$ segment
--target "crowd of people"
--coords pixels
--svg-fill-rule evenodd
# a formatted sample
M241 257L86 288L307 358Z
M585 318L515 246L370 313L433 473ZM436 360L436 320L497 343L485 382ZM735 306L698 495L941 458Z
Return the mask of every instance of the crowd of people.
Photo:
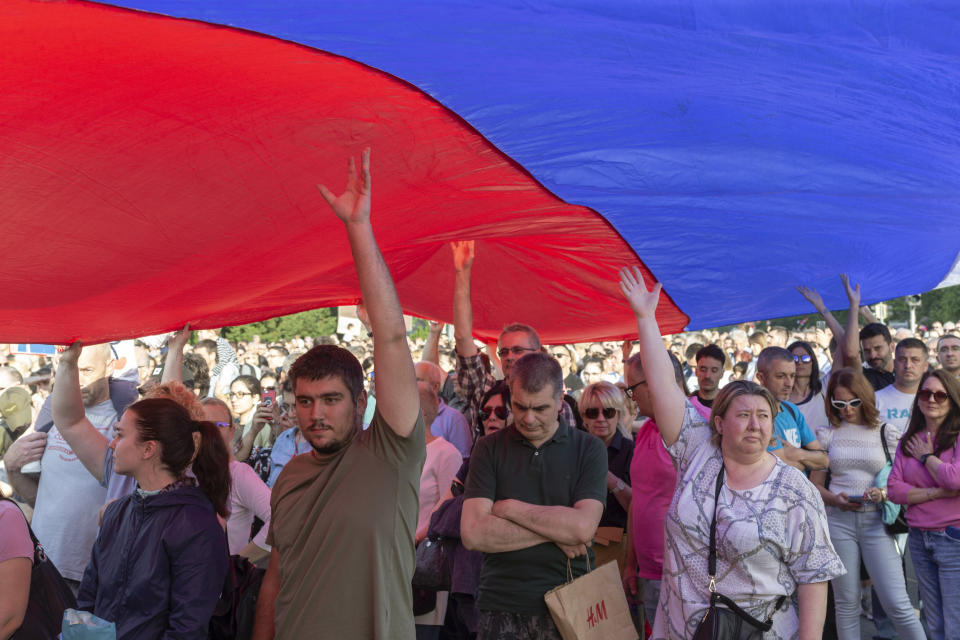
M634 268L618 274L625 301L637 316L637 340L544 346L534 326L507 324L495 345L474 340L470 271L477 256L473 241L453 242L453 327L431 322L426 339L408 339L397 294L370 227L369 152L358 174L352 161L345 193L320 192L345 227L364 300L357 313L364 330L341 335L230 342L217 331L182 331L110 345L71 345L54 357L18 354L3 345L0 375L4 493L14 500L0 500L0 639L15 637L26 612L34 551L30 528L83 609L115 624L118 638L206 638L237 559L264 570L258 588L252 638L340 638L559 639L560 635L543 595L589 570L581 555L599 565L615 561L641 637L692 638L717 592L737 604L741 618L771 639L860 638L863 614L903 638L960 639L960 457L960 333L953 323L892 332L860 305L860 288L843 279L850 310L842 326L812 289L798 288L822 319L802 328L754 325L662 336L654 317L661 287L648 287ZM412 584L420 549L441 540L450 565L449 587L435 591ZM904 566L909 561L918 580L921 616L908 596Z

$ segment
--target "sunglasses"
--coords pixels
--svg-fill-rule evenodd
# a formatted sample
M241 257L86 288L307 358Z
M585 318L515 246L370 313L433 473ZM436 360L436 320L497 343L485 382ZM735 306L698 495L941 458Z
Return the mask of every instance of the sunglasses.
M809 354L805 354L803 355L793 355L793 360L794 358L795 363L809 363L813 360Z
M584 417L588 419L597 419L601 413L601 408L593 407L583 410ZM617 415L618 411L616 408L610 407L604 407L602 410L603 417L608 420L612 419Z
M499 406L489 410L485 409L480 412L481 421L485 421L491 417L491 415L495 415L499 420L505 420L508 414L507 408L503 406Z
M514 346L509 348L502 348L497 351L497 353L501 358L505 357L511 353L515 355L520 355L526 352L531 352L538 351L538 349L529 348L517 346Z
M624 392L629 399L633 399L634 395L634 389L641 385L646 384L646 380L643 380L625 388Z
M831 399L831 405L838 410L842 410L848 407L855 408L859 407L862 403L861 399L856 398L848 401L839 400L835 399Z
M938 391L934 392L928 389L922 389L917 392L917 397L921 400L927 402L931 401L931 399L938 404L946 402L949 396L945 391Z
M222 428L229 428L233 425L229 422L218 421L214 423L217 427Z

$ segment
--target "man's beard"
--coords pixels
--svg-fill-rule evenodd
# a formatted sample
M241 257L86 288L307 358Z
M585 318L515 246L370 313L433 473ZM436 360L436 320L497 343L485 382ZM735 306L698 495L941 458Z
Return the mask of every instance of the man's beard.
M319 446L311 444L314 450L318 453L327 455L336 453L340 451L350 444L357 434L362 428L362 415L355 415L354 423L354 429L346 436L344 440L332 442Z

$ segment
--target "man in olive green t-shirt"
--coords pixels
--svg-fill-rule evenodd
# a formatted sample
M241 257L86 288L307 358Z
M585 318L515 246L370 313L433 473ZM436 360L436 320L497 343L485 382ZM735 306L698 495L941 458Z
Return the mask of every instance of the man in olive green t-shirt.
M559 415L563 384L561 367L553 357L541 352L525 354L513 366L510 384L513 425L478 440L471 456L461 519L461 539L467 548L485 552L478 591L478 640L493 640L505 637L536 640L559 640L560 636L544 604L544 593L566 582L568 559L587 554L606 502L607 451L601 439L569 426ZM575 576L587 571L583 557L570 564Z
M319 191L345 226L374 337L374 361L377 372L377 411L369 430L361 430L366 401L361 365L349 351L329 345L316 346L297 360L288 373L296 398L298 426L315 451L294 457L280 473L271 495L272 516L267 541L274 547L259 596L253 640L316 638L414 640L411 581L415 562L414 535L418 512L419 477L425 456L424 428L414 368L406 337L400 304L389 272L378 249L370 222L369 149L363 153L362 177L359 181L351 158L346 192L337 198L323 186Z

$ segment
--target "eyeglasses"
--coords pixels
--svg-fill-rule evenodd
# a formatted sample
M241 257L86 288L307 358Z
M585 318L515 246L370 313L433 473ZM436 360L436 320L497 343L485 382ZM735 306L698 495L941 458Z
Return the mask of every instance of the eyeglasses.
M646 380L643 380L625 388L624 392L629 399L634 399L634 389L641 385L646 384Z
M229 398L239 398L253 396L253 393L245 392L231 392L227 394Z
M505 357L511 353L515 355L520 355L526 352L531 352L538 351L538 349L517 346L506 348L501 348L496 352L501 358Z
M862 402L859 398L855 398L848 401L839 400L835 399L831 399L831 405L838 410L842 410L848 407L855 408L861 406Z
M809 354L805 354L803 355L793 355L794 363L809 363L813 360Z
M491 417L491 415L495 415L499 420L505 420L508 414L507 408L503 406L497 406L489 410L485 408L480 412L480 417L481 421L485 421Z
M217 427L222 428L229 428L233 425L229 422L218 421L214 423Z
M592 407L584 410L584 417L588 419L597 419L601 413L601 409L597 407ZM608 420L612 419L617 415L618 411L616 408L610 407L601 408L603 417Z
M938 391L934 392L929 389L922 389L917 392L917 397L921 400L927 402L931 401L931 399L938 404L946 402L950 396L944 391Z

